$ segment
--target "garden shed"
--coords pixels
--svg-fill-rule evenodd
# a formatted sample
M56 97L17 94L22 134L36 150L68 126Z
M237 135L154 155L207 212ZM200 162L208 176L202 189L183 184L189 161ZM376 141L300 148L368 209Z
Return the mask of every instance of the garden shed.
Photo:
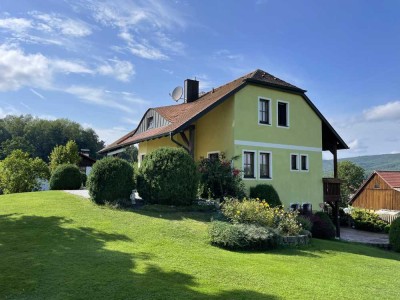
M369 177L361 186L353 196L350 201L350 204L355 207L374 210L379 210L383 209L392 210L400 210L400 171L374 171Z

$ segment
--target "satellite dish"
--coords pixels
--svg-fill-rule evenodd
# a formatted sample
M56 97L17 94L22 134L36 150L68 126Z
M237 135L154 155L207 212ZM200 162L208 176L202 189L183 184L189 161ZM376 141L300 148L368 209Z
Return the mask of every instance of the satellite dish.
M179 86L177 87L176 87L170 95L173 99L173 100L177 101L181 99L183 94L183 88Z

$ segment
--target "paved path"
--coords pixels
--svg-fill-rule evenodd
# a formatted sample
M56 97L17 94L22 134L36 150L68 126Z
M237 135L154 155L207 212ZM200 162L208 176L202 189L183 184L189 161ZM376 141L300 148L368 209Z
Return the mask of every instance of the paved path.
M90 198L88 190L64 190L64 192L65 192L76 195L89 199Z
M342 226L341 231L341 239L347 241L353 242L357 242L372 245L380 245L384 246L389 244L389 241L388 234L380 233L376 233L358 230L350 228L343 228Z

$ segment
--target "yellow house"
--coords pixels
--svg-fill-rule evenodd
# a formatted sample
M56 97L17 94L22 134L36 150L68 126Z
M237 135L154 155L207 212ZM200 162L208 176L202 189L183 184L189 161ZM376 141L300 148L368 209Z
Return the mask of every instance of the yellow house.
M137 128L100 151L109 155L114 155L122 151L126 147L133 144L139 144L139 164L145 155L162 146L181 147L185 148L195 160L223 153L228 158L240 155L240 159L233 162L236 168L240 169L247 189L251 186L262 183L272 184L277 191L284 205L288 206L293 203L311 203L315 208L324 201L338 201L338 192L329 180L322 180L322 151L328 150L333 154L336 168L337 150L349 148L346 144L306 95L306 91L284 81L262 70L255 71L201 95L198 90L199 82L195 80L185 80L185 103L147 109Z

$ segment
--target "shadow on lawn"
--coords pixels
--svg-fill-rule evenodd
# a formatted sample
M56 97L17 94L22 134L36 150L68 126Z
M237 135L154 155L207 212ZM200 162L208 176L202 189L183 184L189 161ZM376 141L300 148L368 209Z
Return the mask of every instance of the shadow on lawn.
M73 224L71 220L57 217L24 216L16 215L0 215L0 287L0 298L4 298L79 299L219 299L279 299L277 297L252 291L239 290L223 291L216 295L205 294L192 289L198 286L194 276L179 272L167 272L150 264L148 255L144 253L127 253L121 251L111 250L117 247L126 251L134 252L134 241L124 235L101 232L91 228L70 228ZM139 261L148 265L144 273L133 271Z
M192 219L198 221L206 222L210 222L212 215L216 213L215 211L207 210L200 210L201 207L196 207L194 208L190 206L188 207L181 207L162 205L145 205L130 211L143 215L151 217L160 218L170 220L177 220Z
M321 258L327 254L335 254L335 252L347 253L372 257L386 259L392 259L400 262L400 255L394 252L367 245L363 245L358 243L353 243L341 241L334 240L330 240L312 239L311 244L307 246L300 247L296 249L280 249L276 250L278 254L285 255L290 255L310 257L317 258Z

